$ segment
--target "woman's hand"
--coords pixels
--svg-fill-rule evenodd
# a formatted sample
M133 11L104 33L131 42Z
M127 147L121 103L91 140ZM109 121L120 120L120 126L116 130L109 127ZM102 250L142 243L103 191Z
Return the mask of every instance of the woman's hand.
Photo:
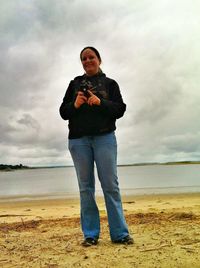
M80 108L80 107L82 104L87 103L87 97L85 97L83 92L79 91L78 92L74 105L76 109Z
M89 92L90 96L87 100L88 105L92 106L93 105L100 105L101 102L100 99L89 90L88 89L88 94Z

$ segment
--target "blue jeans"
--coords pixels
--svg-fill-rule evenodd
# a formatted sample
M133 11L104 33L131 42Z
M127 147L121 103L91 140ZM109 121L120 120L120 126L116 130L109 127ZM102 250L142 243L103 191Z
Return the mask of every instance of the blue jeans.
M117 168L117 146L115 134L111 133L98 136L86 136L76 139L69 139L69 149L73 160L77 175L80 193L81 217L81 224L83 233L85 238L91 237L94 238L99 238L100 230L100 224L99 211L95 199L95 187L94 164L95 161L98 175L104 195L108 218L111 240L114 241L123 238L129 234L126 222L124 217L120 193L118 185Z

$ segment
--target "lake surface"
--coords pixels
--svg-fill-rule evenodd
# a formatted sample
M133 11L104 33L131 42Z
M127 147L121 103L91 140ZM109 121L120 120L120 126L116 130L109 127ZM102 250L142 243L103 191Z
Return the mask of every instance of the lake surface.
M78 185L75 172L74 167L65 167L61 168L47 168L35 169L19 170L8 172L0 172L0 199L4 200L5 198L10 200L29 199L63 198L64 197L69 198L79 196ZM173 193L200 192L200 165L196 164L197 165L161 165L139 166L122 166L118 167L118 174L120 187L122 195L139 194ZM96 177L96 191L97 195L102 195L101 188L97 176Z

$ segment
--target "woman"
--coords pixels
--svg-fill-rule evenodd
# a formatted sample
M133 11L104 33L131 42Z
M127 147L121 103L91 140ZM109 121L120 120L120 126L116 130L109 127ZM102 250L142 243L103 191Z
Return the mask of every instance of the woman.
M116 119L122 117L126 109L126 105L123 102L118 84L114 80L107 77L100 69L101 59L99 52L93 47L86 47L80 52L80 57L85 74L77 77L71 81L64 97L63 102L60 107L60 115L65 120L69 120L69 149L73 160L77 175L80 193L81 213L81 224L84 237L83 246L97 245L100 232L100 224L99 211L95 199L95 191L94 162L96 165L98 175L104 195L108 218L111 239L113 243L133 244L133 239L130 237L125 219L123 213L120 193L118 185L117 170L117 148L116 139L114 131L116 128L115 123Z

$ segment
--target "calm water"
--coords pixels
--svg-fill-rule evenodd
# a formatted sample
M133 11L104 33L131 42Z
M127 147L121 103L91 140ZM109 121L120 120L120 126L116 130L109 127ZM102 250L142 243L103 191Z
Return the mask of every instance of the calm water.
M188 165L162 166L156 165L158 166L140 166L118 167L118 174L121 191L123 195L136 194L168 193L200 192L200 165ZM63 168L50 168L22 170L7 172L0 172L0 199L8 198L14 200L12 199L56 198L78 196L78 186L75 172L73 167L67 167ZM97 195L102 195L101 188L97 177L96 184Z

